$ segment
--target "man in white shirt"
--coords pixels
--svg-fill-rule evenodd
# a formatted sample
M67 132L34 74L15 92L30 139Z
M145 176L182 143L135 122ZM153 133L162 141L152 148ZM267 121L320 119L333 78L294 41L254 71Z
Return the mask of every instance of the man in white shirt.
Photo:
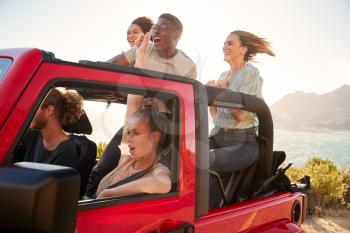
M142 68L162 72L184 76L189 78L196 79L197 75L196 67L193 61L182 51L176 48L178 42L181 36L183 29L181 21L176 17L170 14L162 14L159 18L153 29L152 38L153 36L153 43L149 43L145 52L144 63ZM134 46L133 48L109 60L109 62L124 65L133 66L135 63L137 46Z

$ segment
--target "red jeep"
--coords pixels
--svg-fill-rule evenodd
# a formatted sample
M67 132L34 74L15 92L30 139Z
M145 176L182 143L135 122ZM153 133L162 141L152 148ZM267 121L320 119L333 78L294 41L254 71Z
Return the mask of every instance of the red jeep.
M298 192L293 192L286 188L274 186L277 178L283 176L283 169L278 169L282 152L273 152L273 126L270 112L265 102L253 96L207 86L197 81L174 75L101 62L75 63L56 59L52 53L34 49L9 49L0 51L0 164L0 232L76 232L80 233L97 232L228 232L302 232L301 225L306 216L306 196ZM168 194L143 194L101 199L79 200L86 188L87 181L96 156L96 146L98 135L113 134L123 123L127 94L132 94L161 99L170 110L169 117L171 124L171 152L167 161L171 171L172 189ZM38 108L48 92L53 86L74 89L83 96L86 115L84 126L68 127L66 131L76 136L81 170L51 165L23 162L13 163L13 156ZM259 120L258 136L260 147L259 159L250 166L233 172L228 184L223 185L217 174L209 169L208 126L208 106L213 106L242 109L256 113ZM223 202L219 208L208 209L209 181L210 175L215 179L222 193ZM116 114L109 116L110 120L106 123L106 115L110 110ZM113 119L119 123L112 126Z

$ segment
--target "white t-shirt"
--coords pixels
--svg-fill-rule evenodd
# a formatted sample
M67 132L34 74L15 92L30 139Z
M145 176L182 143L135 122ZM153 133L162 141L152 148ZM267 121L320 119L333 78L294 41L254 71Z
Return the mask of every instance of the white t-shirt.
M185 53L180 50L178 50L174 57L168 58L164 58L159 56L156 52L153 43L149 43L145 54L144 69L167 73L172 74L183 76L194 79L196 79L197 75L196 67L194 63ZM136 57L136 46L123 53L126 58L130 64L134 64Z

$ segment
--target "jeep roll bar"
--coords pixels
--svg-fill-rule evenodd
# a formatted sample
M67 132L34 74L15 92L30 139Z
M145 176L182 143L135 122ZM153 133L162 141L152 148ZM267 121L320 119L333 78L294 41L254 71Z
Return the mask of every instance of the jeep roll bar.
M264 140L264 146L260 151L260 157L256 169L256 175L262 180L266 179L272 175L273 141L273 125L271 113L266 103L262 100L254 96L246 94L234 92L230 90L208 86L206 86L197 81L194 83L195 89L195 96L196 118L199 122L196 122L196 151L197 155L196 160L196 172L197 176L196 181L196 208L195 215L196 219L203 215L208 213L209 187L209 155L208 120L208 106L212 106L228 108L234 108L249 111L255 113L259 121L258 132L258 137Z

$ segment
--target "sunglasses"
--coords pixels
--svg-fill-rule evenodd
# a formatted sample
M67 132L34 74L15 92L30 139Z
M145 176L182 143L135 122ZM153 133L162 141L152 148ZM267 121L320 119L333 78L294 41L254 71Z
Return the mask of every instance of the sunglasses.
M174 28L169 25L165 24L156 24L152 27L151 31L153 32L157 30L158 31L177 31Z

